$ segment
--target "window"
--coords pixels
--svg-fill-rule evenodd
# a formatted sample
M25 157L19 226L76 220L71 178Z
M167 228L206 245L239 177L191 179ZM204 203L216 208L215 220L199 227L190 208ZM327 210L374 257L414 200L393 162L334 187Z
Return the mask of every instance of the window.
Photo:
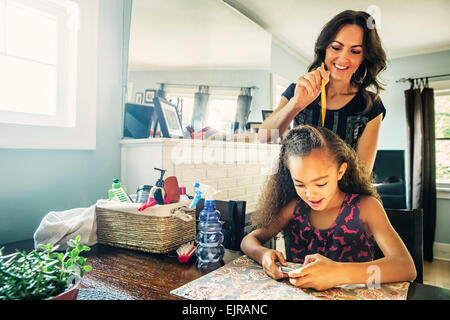
M239 94L239 90L214 90L214 88L210 88L210 94L208 102L208 112L206 122L205 120L206 125L211 127L217 130L221 133L230 134L232 125L234 123L237 109L237 98ZM182 114L182 122L183 128L191 124L191 120L194 107L194 97L196 89L174 88L169 88L166 95L168 99L172 101L172 103L177 104L177 98L182 98L183 111Z
M450 188L450 90L435 90L435 124L436 146L436 182L439 188Z
M291 83L290 81L274 73L271 73L272 85L272 108L275 109L278 105L281 99L282 95L282 94L288 87Z
M2 72L0 78L0 86L2 90L0 97L0 120L5 123L50 125L74 127L75 123L75 85L76 73L74 69L77 46L76 24L68 24L69 20L78 21L78 7L74 2L62 1L58 6L49 1L41 0L34 1L12 0L1 0L1 14L4 22L1 33L0 68Z
M283 92L288 88L291 83L290 81L274 73L271 73L272 89L272 109L275 110L278 106L282 97ZM294 126L294 120L292 120L289 126L291 130Z
M9 148L89 149L95 149L96 78L98 0L0 0L0 132L0 147Z

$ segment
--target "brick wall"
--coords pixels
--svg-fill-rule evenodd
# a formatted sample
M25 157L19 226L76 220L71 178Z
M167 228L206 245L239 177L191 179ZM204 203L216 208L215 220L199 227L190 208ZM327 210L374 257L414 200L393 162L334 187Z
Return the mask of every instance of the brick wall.
M276 144L264 144L222 141L203 141L179 140L178 144L163 145L163 167L168 169L167 175L176 175L180 186L186 186L188 194L194 195L193 184L196 181L210 185L221 192L214 197L218 200L243 200L247 202L247 212L254 212L263 185L268 174L272 173L278 157L280 146Z

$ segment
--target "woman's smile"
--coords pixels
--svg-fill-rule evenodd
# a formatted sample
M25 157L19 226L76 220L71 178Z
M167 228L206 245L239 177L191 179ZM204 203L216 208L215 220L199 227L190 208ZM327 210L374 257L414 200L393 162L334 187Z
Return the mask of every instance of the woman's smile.
M343 72L348 70L350 68L347 66L342 65L335 63L333 65L335 68L337 72Z

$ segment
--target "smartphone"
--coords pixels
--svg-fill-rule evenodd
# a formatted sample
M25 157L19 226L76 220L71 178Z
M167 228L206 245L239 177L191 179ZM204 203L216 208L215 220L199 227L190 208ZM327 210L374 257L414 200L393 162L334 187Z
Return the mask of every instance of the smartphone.
M291 271L295 270L294 268L281 266L279 267L279 271L285 273L289 273Z

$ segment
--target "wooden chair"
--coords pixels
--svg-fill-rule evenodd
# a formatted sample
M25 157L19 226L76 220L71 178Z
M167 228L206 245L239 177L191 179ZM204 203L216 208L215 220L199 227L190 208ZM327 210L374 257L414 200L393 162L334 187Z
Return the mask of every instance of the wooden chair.
M405 244L414 262L417 272L417 276L414 282L419 283L423 283L423 216L422 209L407 210L405 209L385 209L386 213L391 224ZM384 256L378 246L375 249L375 259L381 258Z
M246 205L246 201L234 201L232 200L228 201L216 200L216 208L221 214L220 220L223 222L222 227L222 232L224 236L224 240L222 244L225 248L233 250L240 250L240 244L244 235ZM198 223L200 213L204 207L204 199L200 199L196 207L196 218Z

